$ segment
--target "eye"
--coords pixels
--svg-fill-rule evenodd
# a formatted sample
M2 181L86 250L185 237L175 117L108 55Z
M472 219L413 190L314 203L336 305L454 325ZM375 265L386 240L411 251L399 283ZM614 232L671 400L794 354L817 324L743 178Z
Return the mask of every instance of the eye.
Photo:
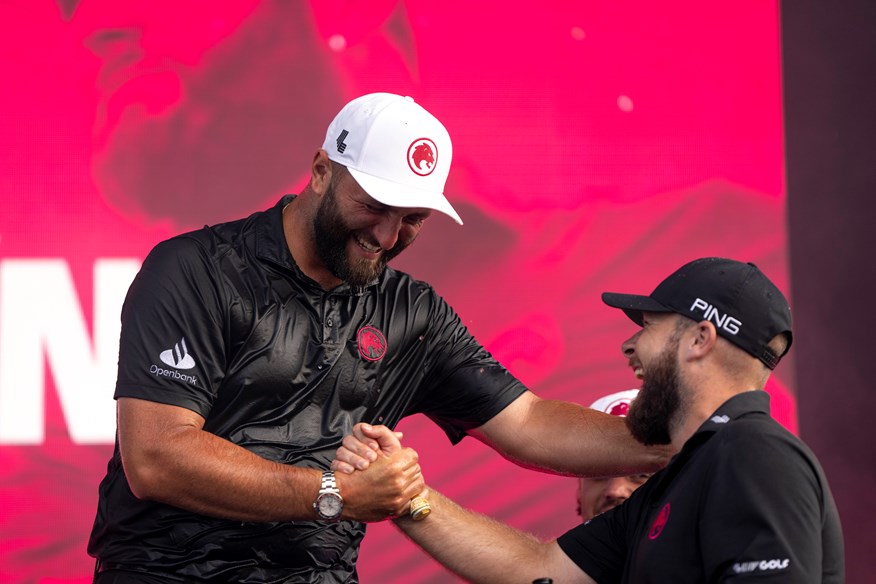
M641 474L633 475L629 477L633 482L639 485L644 484L652 475L652 473L645 473Z
M404 220L407 224L418 227L421 226L427 217L419 215L413 215L409 216L406 216Z

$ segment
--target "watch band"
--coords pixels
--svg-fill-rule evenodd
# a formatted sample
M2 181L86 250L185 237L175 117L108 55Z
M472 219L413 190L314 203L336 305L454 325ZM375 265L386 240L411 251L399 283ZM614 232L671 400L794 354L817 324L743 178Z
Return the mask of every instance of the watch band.
M322 473L322 478L321 487L319 493L328 492L335 492L339 493L337 486L336 479L333 471L326 471Z
M326 520L333 521L339 520L344 504L344 502L339 490L335 476L334 471L324 471L322 474L321 485L316 498L313 504L314 509L320 517Z

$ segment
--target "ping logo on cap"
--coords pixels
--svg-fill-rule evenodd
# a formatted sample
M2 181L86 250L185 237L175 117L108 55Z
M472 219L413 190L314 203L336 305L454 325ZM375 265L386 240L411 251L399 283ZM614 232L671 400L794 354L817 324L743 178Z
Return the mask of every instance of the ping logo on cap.
M721 315L715 307L700 298L696 298L690 309L691 312L695 312L700 309L703 313L703 318L714 322L718 327L730 334L734 335L738 334L742 325L741 321L726 314Z
M420 176L427 176L433 172L436 166L438 153L435 143L430 138L419 138L411 143L408 149L407 156L408 164L412 171Z

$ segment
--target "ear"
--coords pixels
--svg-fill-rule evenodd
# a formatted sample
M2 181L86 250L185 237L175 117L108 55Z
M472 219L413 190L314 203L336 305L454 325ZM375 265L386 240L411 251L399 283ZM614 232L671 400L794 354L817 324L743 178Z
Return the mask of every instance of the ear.
M314 156L311 167L311 176L309 186L315 193L321 196L327 192L331 183L332 175L332 166L325 149L319 149Z
M709 321L700 321L695 326L690 328L687 332L685 336L687 340L686 351L687 358L691 360L696 360L704 358L714 350L718 341L718 335L715 327L713 323Z

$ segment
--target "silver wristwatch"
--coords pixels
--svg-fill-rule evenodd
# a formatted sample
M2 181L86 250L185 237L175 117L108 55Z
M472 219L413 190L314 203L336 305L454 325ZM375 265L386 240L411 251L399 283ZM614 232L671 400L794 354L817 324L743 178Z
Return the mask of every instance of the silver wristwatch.
M340 518L344 503L337 486L334 471L327 471L322 474L321 486L316 499L313 503L313 507L322 518L328 520L336 520Z

